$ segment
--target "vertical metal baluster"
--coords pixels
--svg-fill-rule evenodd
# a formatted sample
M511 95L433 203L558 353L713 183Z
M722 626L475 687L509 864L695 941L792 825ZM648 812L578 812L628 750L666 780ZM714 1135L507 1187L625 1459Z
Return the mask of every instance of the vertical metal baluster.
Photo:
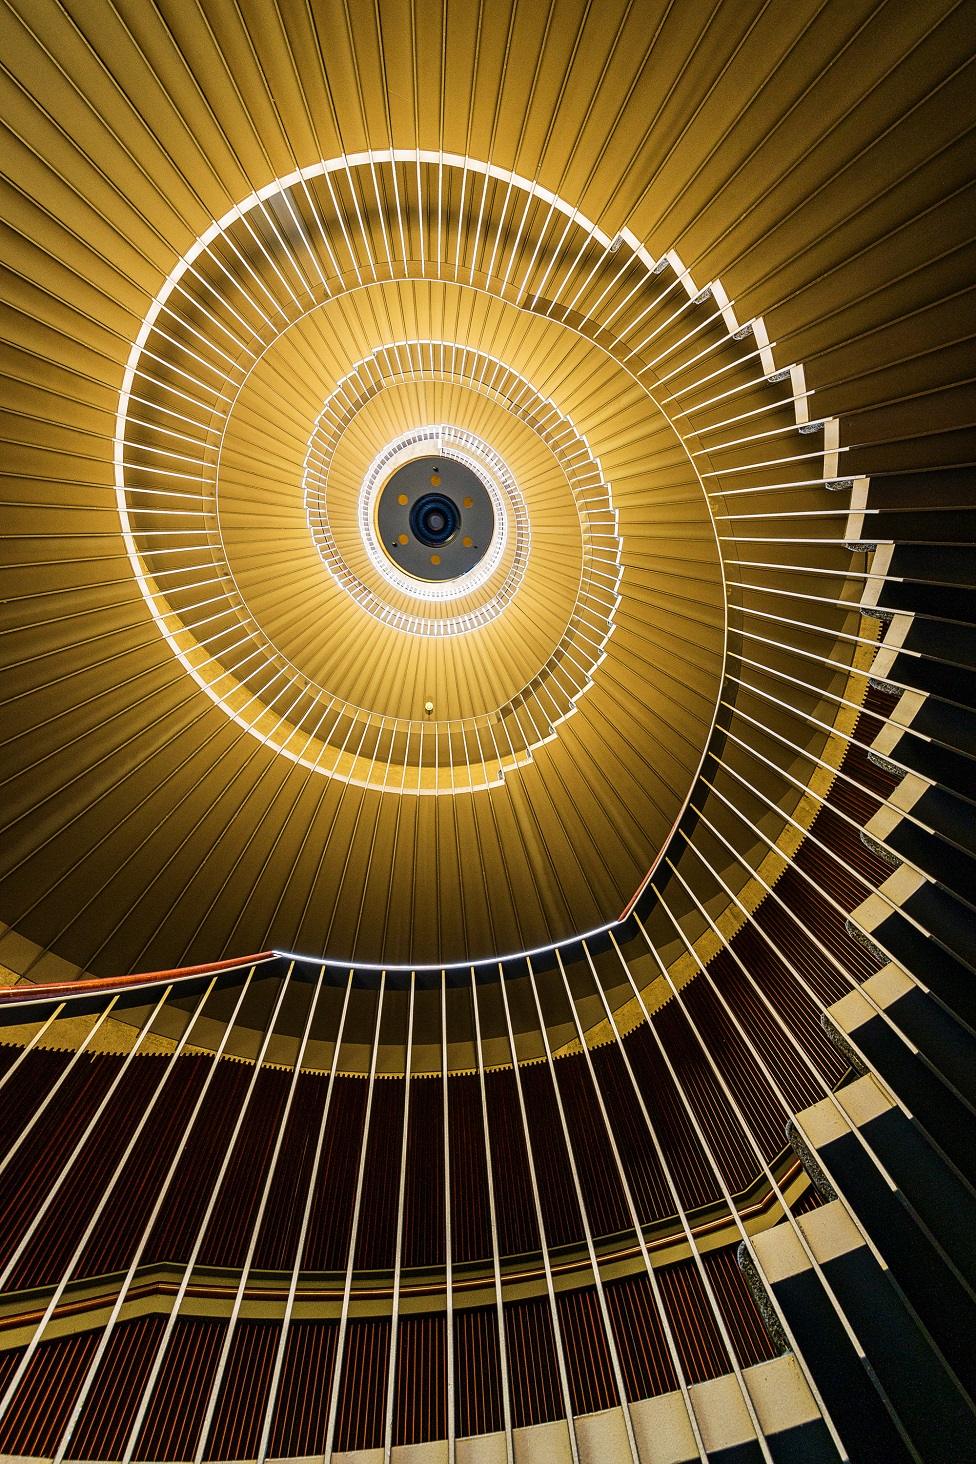
M480 1093L492 1246L492 1253L503 1411L507 1464L514 1464L514 1452L503 1300L491 1149L479 1006L477 1001L475 969L473 965L470 969L475 1044Z
M815 1083L846 1125L847 1120L836 1091L819 1070L810 1055L735 950L734 940L725 942L725 949L802 1062ZM826 1006L766 932L756 925L757 929L823 1018L827 1012ZM889 1189L894 1191L897 1187L863 1133L855 1127L854 1133L868 1160L881 1176ZM671 859L665 862L718 938L723 939L714 921ZM794 1117L794 1109L771 1070L749 1043L756 1061L789 1117ZM737 1028L739 1023L718 987L707 965L702 965L695 953L702 975ZM732 893L696 848L696 853L731 902L745 913L737 896ZM873 1074L879 1083L906 1115L910 1117L910 1111L879 1075ZM865 1001L869 1002L883 1021L884 1015L870 999L869 993L863 993ZM863 990L852 976L850 985L861 994Z
M326 1441L322 1459L324 1464L331 1464L333 1451L344 1359L344 1352L354 1268L369 1132L386 984L386 969L381 974L368 1079L368 1088L361 1149L351 1226L348 1254L330 1399Z
M285 976L281 979L279 989L241 1106L210 1194L210 1198L181 1278L140 1404L122 1455L121 1464L131 1464L138 1438L148 1410L192 1275L240 1135L243 1129L250 1105L283 1001L288 989L294 965L291 961Z
M62 1000L41 1024L38 1029L25 1045L19 1055L7 1070L0 1077L0 1091L4 1087L25 1060L64 1012L66 1003Z
M700 1427L691 1401L686 1373L678 1351L672 1326L665 1307L631 1188L625 1170L593 1064L570 989L561 956L557 948L556 954L581 1048L583 1052L619 1177L625 1196L654 1301L668 1347L671 1360L699 1457L704 1461L707 1457ZM621 1044L621 1037L595 969L588 947L584 941L583 950L618 1048Z
M569 1445L574 1464L580 1464L580 1459L567 1370L553 1282L551 1265L538 1185L530 1132L502 964L498 963L499 984L503 1003L509 1047L521 1118L530 1179L547 1288Z
M211 1059L210 1070L202 1085L180 1142L168 1168L152 1210L140 1236L137 1246L122 1283L55 1455L53 1464L63 1464L82 1410L93 1386L116 1324L121 1314L150 1236L162 1209L193 1129L204 1108L205 1100L257 968L252 965L243 983L230 1017L225 1024L220 1042ZM184 1040L188 1038L193 1022L184 1033ZM202 1004L194 1018L202 1012Z
M841 1309L834 1292L788 1204L769 1163L718 1066L686 1009L683 999L678 1001L716 1079L718 1084L730 1105L773 1193L779 1202L785 1222L791 1227L809 1261L815 1270L859 1357L864 1358L863 1349ZM756 1050L748 1033L718 990L712 977L659 893L654 890L688 952L699 967L699 978L707 982L778 1099L785 1114L792 1117L793 1108ZM794 1351L831 1434L840 1447L840 1441L801 1352L793 1346ZM897 1186L863 1136L858 1134L858 1139L868 1160L877 1171L882 1182L892 1193ZM885 1264L875 1243L853 1217L869 1249L881 1265ZM784 1333L792 1344L792 1333L774 1298L771 1298ZM826 1096L843 1118L843 1111L833 1090L828 1089ZM755 1260L750 1239L744 1234L746 1248Z
M352 987L353 968L349 968L330 1068L326 1096L320 1121L307 1189L301 1225L275 1358L255 1464L266 1464L275 1409L282 1376L286 1348L303 1261L312 1211L317 1190L320 1167L335 1081Z
M310 1002L306 1023L296 1050L291 1079L253 1225L246 1255L241 1271L230 1317L227 1324L205 1416L200 1431L193 1464L202 1464L219 1400L224 1375L252 1266L291 1111L314 1018L317 1012L324 976L324 965L320 971Z
M172 993L173 988L171 982L164 990L142 1025L110 1084L63 1164L59 1173L32 1217L20 1240L0 1272L0 1295L4 1291L20 1259L50 1208L55 1202L62 1186L81 1157L87 1143L110 1106L132 1063L137 1057L142 1044L150 1033L157 1017ZM101 1203L104 1204L118 1178L116 1171ZM62 1278L61 1290L68 1280L67 1275ZM0 1418L4 1411L4 1404L0 1404Z
M408 1024L404 1078L404 1096L397 1218L397 1232L395 1256L386 1398L386 1413L384 1439L384 1456L386 1464L390 1461L393 1444L393 1413L395 1402L399 1308L403 1237L403 1227L409 1131L411 1069L412 1064L415 999L415 972L411 970L408 1012Z
M694 1022L689 1018L683 999L638 917L637 924L672 995L681 1009L699 1046L739 1122L741 1131L749 1142L772 1190L780 1200L784 1216L795 1232L805 1253L822 1276L806 1239L791 1212L757 1142L717 1069L714 1059ZM714 1151L698 1118L686 1089L681 1083L663 1042L653 1023L649 1023L650 1030L713 1172L725 1202L740 1234L740 1238L755 1263L753 1246L724 1177ZM802 1366L802 1359L795 1348L791 1329L774 1295L770 1294L770 1299L784 1334ZM829 1413L821 1407L822 1416L834 1442L843 1457L843 1447ZM849 1325L841 1318L856 1350L861 1354L860 1346ZM762 1450L769 1452L764 1436L760 1429L757 1434ZM808 1378L814 1397L819 1399L812 1378ZM635 993L637 988L628 970L628 978ZM750 1400L748 1404L751 1416L753 1411ZM679 936L684 943L683 933L679 930ZM664 906L673 922L670 911Z
M610 1022L655 1150L655 1154L667 1185L692 1258L711 1308L713 1316L761 1450L768 1464L772 1464L757 1413L739 1367L735 1351L714 1290L703 1263L670 1166L665 1156L614 1016L604 995L602 1001ZM636 997L648 1028L664 1060L679 1095L702 1145L703 1151L715 1167L713 1159L700 1134L686 1096L668 1060L645 1003L612 931L610 938L632 991ZM720 1174L716 1173L720 1189L727 1201L730 1217L743 1236L744 1229ZM594 972L594 980L602 993L602 986ZM587 959L592 963L587 949Z
M135 1145L154 1104L172 1068L167 1064L162 1081L139 1122L119 1162L61 1276L56 1284L40 1319L0 1400L0 1420L15 1400L18 1388L43 1337L45 1331L58 1306L84 1248L119 1179L121 1170ZM172 991L170 984L150 1012L110 1086L87 1125L5 1266L0 1281L1 1293L63 1184L81 1155L89 1138L109 1105L131 1062Z
M442 967L440 975L442 1119L442 1134L444 1173L446 1346L446 1413L448 1448L448 1464L455 1464L456 1454L454 1319L453 1304L453 1271L451 1214L452 1203L451 1190L448 1058L446 972Z
M542 1010L531 959L527 957L526 964L540 1031L546 1055L547 1068L555 1099L575 1193L583 1226L586 1245L619 1401L633 1464L640 1464L639 1453L633 1427L622 1370L610 1319L591 1228L583 1195L571 1137L556 1076L547 1027Z
M0 1175L2 1175L66 1081L86 1050L114 1009L119 999L119 994L115 993L73 1053L70 1059L43 1099L32 1112L30 1117L0 1162Z

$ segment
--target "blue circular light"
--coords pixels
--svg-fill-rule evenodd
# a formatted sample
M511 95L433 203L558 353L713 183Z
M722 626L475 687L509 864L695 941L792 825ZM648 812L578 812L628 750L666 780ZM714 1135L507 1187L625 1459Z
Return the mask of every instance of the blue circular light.
M428 547L440 547L450 542L456 534L460 526L460 513L454 501L443 493L432 492L423 494L412 505L410 511L410 528L415 538Z

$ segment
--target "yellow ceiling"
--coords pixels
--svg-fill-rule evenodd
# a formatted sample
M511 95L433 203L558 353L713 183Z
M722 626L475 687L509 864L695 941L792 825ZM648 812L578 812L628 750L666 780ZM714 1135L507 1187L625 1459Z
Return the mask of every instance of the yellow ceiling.
M806 138L836 128L837 159L861 156L848 116L851 79L867 95L879 63L861 37L870 7L727 6L710 16L630 4L528 6L277 4L260 8L96 3L9 7L0 19L6 135L7 469L13 491L6 569L8 816L0 914L11 929L0 955L37 977L36 947L78 968L112 972L274 946L358 961L437 964L541 945L616 919L661 854L697 777L717 707L735 703L790 742L761 744L802 786L771 777L744 822L724 806L736 776L713 768L705 807L732 847L712 854L736 890L782 832L838 714L864 690L847 668L872 635L855 614L851 556L833 541L848 499L823 484L867 465L855 432L840 436L847 459L828 453L802 373L768 379L840 330L802 314L811 256L827 271L860 247L856 209L842 229ZM303 472L320 413L340 398L345 412L320 486L340 557L369 592L424 620L431 609L378 583L358 536L359 491L373 457L405 432L437 422L478 434L506 461L525 500L532 545L518 593L488 626L447 638L385 625L329 573L307 523ZM833 82L810 100L802 39L830 25ZM811 566L834 577L796 626L796 594ZM778 79L775 98L747 64L757 47ZM854 346L834 397L856 404ZM137 497L128 552L118 514L126 493ZM763 781L744 752L725 744L722 760ZM884 130L894 85L860 133ZM816 188L822 223L796 207ZM897 16L907 48L917 18ZM767 331L739 329L768 309Z

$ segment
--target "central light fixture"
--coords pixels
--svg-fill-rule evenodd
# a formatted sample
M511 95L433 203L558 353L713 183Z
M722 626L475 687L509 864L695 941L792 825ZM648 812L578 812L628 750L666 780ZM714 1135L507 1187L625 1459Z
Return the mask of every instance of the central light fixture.
M446 583L467 576L480 564L495 542L496 516L491 495L479 475L458 458L422 456L397 467L376 498L376 539L391 563L420 582Z
M442 424L417 427L392 441L373 459L363 481L359 502L359 528L369 561L387 585L409 598L431 602L466 601L464 609L439 621L427 618L418 625L419 634L457 634L484 624L508 604L524 573L530 547L528 517L522 495L502 457L474 433ZM318 532L314 514L309 520L321 552L328 547L328 537Z
M456 535L460 520L456 505L442 494L424 494L411 509L410 522L414 535L427 546L441 546L450 542Z

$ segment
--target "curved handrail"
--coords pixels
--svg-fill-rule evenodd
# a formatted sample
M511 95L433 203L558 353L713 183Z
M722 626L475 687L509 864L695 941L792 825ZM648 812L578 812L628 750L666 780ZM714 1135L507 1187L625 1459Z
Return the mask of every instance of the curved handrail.
M180 968L105 978L89 978L77 981L68 981L11 987L0 990L0 1006L15 1006L54 999L85 995L113 994L114 992L153 986L167 982L179 982L203 975L236 970L276 959L278 954L272 950L252 955Z

